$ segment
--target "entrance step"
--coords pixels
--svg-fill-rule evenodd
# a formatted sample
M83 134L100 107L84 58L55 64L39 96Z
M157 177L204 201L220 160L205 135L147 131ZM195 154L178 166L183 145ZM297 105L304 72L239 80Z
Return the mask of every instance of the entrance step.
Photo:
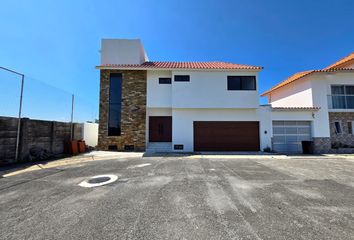
M172 152L172 143L170 142L152 142L148 143L148 148L147 146L146 152L151 153L168 152Z

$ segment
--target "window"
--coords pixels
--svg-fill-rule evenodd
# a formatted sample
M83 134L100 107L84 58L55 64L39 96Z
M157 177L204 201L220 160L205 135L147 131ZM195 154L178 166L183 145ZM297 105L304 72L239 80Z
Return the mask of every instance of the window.
M348 128L348 134L353 134L353 122L351 121L349 121L347 122L348 126L347 124Z
M110 77L109 99L108 123L108 136L120 136L121 134L121 114L122 82L122 74L111 74Z
M190 80L190 76L188 75L175 75L174 77L174 81L177 82L189 82Z
M159 78L159 84L171 84L171 78Z
M332 95L344 95L344 86L331 86L331 89Z
M227 89L230 90L256 90L256 80L255 76L228 76L227 79Z
M354 109L354 86L352 85L333 85L331 86L332 100L332 107L335 109Z
M341 134L342 132L341 125L339 121L335 121L337 122L334 122L335 129L335 133L337 134Z

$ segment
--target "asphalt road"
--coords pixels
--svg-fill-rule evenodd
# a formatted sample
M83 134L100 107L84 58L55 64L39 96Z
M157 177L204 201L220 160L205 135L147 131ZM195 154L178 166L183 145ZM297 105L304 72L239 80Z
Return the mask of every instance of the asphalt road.
M251 159L169 157L167 158L138 158L89 162L24 173L6 178L0 178L0 239L166 239L337 239L354 239L354 161L342 159ZM78 186L81 181L98 174L116 174L119 178L115 183L95 188L85 188Z

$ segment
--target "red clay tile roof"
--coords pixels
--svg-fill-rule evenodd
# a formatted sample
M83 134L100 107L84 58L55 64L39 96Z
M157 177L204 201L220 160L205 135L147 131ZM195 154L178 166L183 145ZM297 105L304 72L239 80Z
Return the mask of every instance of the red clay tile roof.
M354 61L354 52L345 57L341 59L335 63L323 69L326 70L337 68L341 68L345 67L345 65L352 61L353 59Z
M273 110L312 110L316 111L320 109L320 107L272 107Z
M242 64L238 64L222 62L160 62L151 61L141 64L107 64L96 67L99 69L155 69L243 69L258 70L263 69L262 67L246 65Z
M353 71L354 69L350 68L345 68L349 62L350 63L353 59L354 61L354 53L351 53L351 54L344 58L343 58L335 63L323 69L319 70L313 70L301 72L296 73L280 83L263 93L262 92L261 96L265 96L269 94L273 91L282 87L290 83L300 79L311 74L321 72L326 72L347 71Z

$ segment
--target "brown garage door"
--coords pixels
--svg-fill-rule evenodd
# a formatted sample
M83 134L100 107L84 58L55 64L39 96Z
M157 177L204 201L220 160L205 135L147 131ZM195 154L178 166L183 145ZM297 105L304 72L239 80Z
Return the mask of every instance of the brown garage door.
M245 122L237 121L239 122L227 121L194 121L194 151L260 151L259 142L259 122Z

